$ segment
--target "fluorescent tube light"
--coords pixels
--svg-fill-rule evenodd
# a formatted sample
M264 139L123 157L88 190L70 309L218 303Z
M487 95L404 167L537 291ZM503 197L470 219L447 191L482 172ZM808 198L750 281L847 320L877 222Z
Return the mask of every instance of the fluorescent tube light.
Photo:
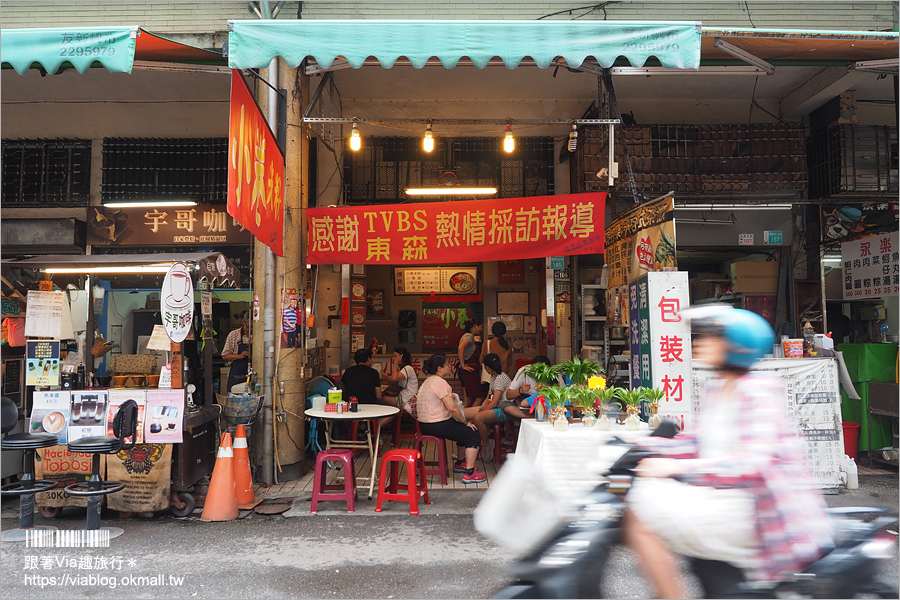
M49 267L42 270L49 274L124 274L147 273L167 273L173 263L168 264L127 266L75 267Z
M102 206L112 208L145 208L168 207L182 207L196 206L198 202L190 200L160 200L158 201L143 201L129 202L125 201L104 203Z
M407 188L405 191L406 194L412 196L432 196L455 195L492 195L497 193L497 188L491 187L448 187L419 188Z

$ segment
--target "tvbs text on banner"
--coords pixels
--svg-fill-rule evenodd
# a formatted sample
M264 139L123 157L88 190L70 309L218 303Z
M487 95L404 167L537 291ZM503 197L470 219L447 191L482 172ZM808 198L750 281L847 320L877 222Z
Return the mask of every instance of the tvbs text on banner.
M639 206L615 220L605 232L605 242L606 262L609 268L609 288L629 283L648 273L667 267L676 267L675 247L674 200L672 196L667 196L661 200Z
M273 135L238 71L233 69L230 110L228 160L228 189L227 212L278 256L283 256L284 192L284 158Z
M383 264L404 265L493 261L568 255L603 253L606 192L550 196L504 199L349 207L312 208L308 210L309 246L308 262L312 264Z

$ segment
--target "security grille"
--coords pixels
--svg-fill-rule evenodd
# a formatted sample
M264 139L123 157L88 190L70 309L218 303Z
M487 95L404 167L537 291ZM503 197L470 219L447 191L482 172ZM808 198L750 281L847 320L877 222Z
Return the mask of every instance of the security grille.
M149 139L105 138L103 148L103 171L101 197L104 202L117 200L190 199L202 204L220 204L227 201L227 174L228 138L175 139Z
M404 191L410 187L464 186L469 187L497 187L499 198L550 195L554 194L553 167L554 155L552 137L516 137L516 151L507 155L501 148L502 138L437 138L433 153L425 153L421 148L421 137L366 137L359 152L345 151L345 199L348 204L404 202L410 200ZM452 196L434 198L444 200Z
M73 140L3 140L2 145L2 202L5 207L72 207L87 206L89 202L91 141Z

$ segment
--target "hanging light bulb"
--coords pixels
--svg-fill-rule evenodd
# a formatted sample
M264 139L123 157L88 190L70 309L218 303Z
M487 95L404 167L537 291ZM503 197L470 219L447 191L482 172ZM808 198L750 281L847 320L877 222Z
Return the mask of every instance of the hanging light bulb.
M423 150L427 153L431 153L434 148L434 141L431 122L430 121L427 125L425 134L423 140Z
M350 140L350 148L354 151L359 151L361 147L361 138L357 123L353 122Z
M578 139L577 125L573 122L572 128L569 134L568 149L569 153L574 153L577 148L577 137Z
M504 151L508 153L512 153L515 148L515 140L511 128L511 124L507 122L506 130L503 143Z

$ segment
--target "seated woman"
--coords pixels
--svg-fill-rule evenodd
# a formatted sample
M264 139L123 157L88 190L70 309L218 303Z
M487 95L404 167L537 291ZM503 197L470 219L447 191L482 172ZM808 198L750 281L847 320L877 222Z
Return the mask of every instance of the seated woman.
M489 439L489 427L494 423L501 423L507 420L505 413L499 406L505 395L510 383L509 377L503 372L500 357L495 353L490 353L485 356L483 364L491 376L487 397L480 403L465 409L466 418L473 420L481 437L481 445L483 449L483 459L493 456L493 440Z
M391 375L388 379L389 386L382 393L381 403L393 406L411 413L410 401L417 395L419 384L415 370L411 364L411 355L408 349L402 346L397 346L393 350Z
M465 458L454 463L454 472L463 473L462 483L467 484L486 482L486 477L475 468L475 462L478 454L480 441L475 424L470 422L457 405L450 385L445 379L452 371L445 355L437 353L426 360L423 368L428 377L419 387L416 401L418 420L423 434L456 441L460 448L460 452Z
M537 392L537 386L535 381L528 373L529 366L523 366L516 374L505 393L504 397L498 406L508 418L521 419L534 416L529 411L530 406L527 399ZM547 356L539 355L533 358L531 364L542 364L551 365L550 360ZM558 385L563 385L561 378Z

